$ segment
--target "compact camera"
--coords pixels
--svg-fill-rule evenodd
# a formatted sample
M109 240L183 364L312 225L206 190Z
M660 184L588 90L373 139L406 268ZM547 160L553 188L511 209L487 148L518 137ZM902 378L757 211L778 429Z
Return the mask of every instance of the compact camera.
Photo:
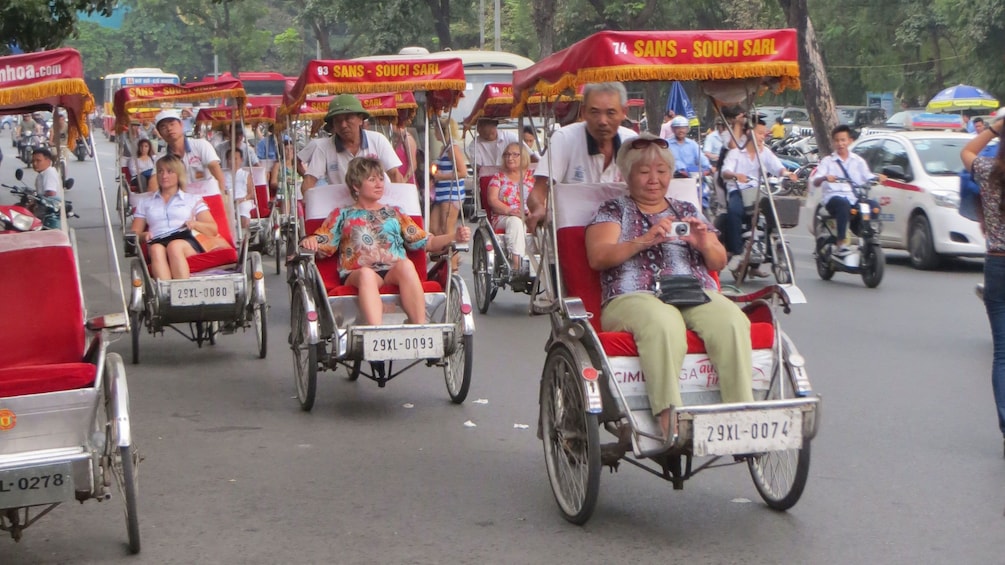
M670 229L669 236L678 237L682 237L689 236L691 231L690 228L690 224L686 222L673 222Z

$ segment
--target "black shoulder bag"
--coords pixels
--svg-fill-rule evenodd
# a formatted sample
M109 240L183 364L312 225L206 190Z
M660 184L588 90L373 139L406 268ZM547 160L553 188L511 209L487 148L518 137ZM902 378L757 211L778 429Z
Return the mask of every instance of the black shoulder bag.
M657 278L655 291L661 301L679 308L684 307L696 306L710 302L710 298L705 292L701 281L693 275L667 275ZM647 231L653 228L646 214L639 210ZM673 204L667 199L668 206L679 221L680 216ZM660 250L660 257L662 265L662 244Z

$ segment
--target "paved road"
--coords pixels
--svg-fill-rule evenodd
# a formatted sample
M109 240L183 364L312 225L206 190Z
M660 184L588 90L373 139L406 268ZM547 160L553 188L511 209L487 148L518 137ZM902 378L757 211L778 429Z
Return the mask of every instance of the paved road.
M631 468L603 475L597 512L585 527L570 526L560 518L548 485L539 441L534 436L537 388L549 322L526 316L526 298L502 290L488 315L477 317L475 376L468 401L459 407L448 402L441 372L420 368L379 390L373 382L347 382L344 372L322 374L317 405L309 415L298 410L285 340L290 308L282 278L268 274L270 348L267 360L256 360L253 334L224 335L216 346L199 349L175 335L142 336L142 365L128 367L135 432L144 459L140 471L143 554L125 556L125 528L119 501L62 506L28 530L22 543L0 540L0 563L545 563L676 562L699 563L1001 563L1005 470L988 381L991 345L986 319L972 291L981 271L977 262L955 262L935 273L912 271L904 254L891 253L885 281L877 290L866 290L858 278L839 274L829 283L815 278L804 228L793 230L799 282L809 300L783 321L808 360L811 379L824 401L822 431L814 443L810 480L801 502L787 513L772 512L761 503L745 469L738 466L701 473L675 493L669 484ZM82 218L76 222L89 291L107 296L106 256L100 252L91 161L68 165L78 184L71 193ZM0 177L11 179L14 158L7 156ZM111 145L101 143L99 155L109 163ZM125 355L130 349L125 339L111 347Z

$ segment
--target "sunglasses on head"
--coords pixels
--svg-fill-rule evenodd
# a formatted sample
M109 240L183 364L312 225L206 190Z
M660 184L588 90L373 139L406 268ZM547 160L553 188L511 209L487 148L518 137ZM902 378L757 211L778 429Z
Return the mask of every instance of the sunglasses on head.
M655 144L665 149L668 149L669 145L667 140L660 138L635 138L630 143L631 149L636 150L645 148L651 144Z

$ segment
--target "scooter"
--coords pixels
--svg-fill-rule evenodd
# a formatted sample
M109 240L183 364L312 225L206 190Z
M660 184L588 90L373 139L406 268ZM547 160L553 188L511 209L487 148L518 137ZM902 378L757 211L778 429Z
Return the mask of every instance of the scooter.
M770 177L757 189L750 189L744 196L752 196L746 204L741 230L744 251L744 257L739 266L730 272L737 284L750 276L751 271L759 271L761 264L770 264L772 274L778 284L792 284L795 266L792 262L793 255L789 244L783 240L779 233L780 228L793 228L798 222L798 206L783 205L783 199L775 199L775 208L781 221L769 221L771 207L766 194L779 195L782 178ZM718 216L721 224L716 227L725 235L725 214ZM760 197L758 213L754 215L754 201Z
M51 197L37 194L36 191L23 183L23 170L19 169L15 171L15 178L21 182L21 186L0 185L19 197L18 207L32 214L41 221L42 227L49 229L61 229L61 213L64 207L64 203L59 197ZM80 218L73 210L71 201L65 201L65 210L67 218ZM63 185L64 190L69 190L73 187L74 181L72 178L64 180Z
M844 178L838 178L836 182L850 184L857 200L852 206L849 231L859 238L858 250L843 257L836 256L834 252L838 246L836 224L836 220L829 214L824 206L818 204L815 213L815 227L816 241L814 257L818 274L822 280L830 280L837 271L861 275L864 284L869 288L876 288L882 280L885 266L885 255L878 238L882 230L879 206L872 207L868 201L868 195L875 182L865 185L860 185Z

